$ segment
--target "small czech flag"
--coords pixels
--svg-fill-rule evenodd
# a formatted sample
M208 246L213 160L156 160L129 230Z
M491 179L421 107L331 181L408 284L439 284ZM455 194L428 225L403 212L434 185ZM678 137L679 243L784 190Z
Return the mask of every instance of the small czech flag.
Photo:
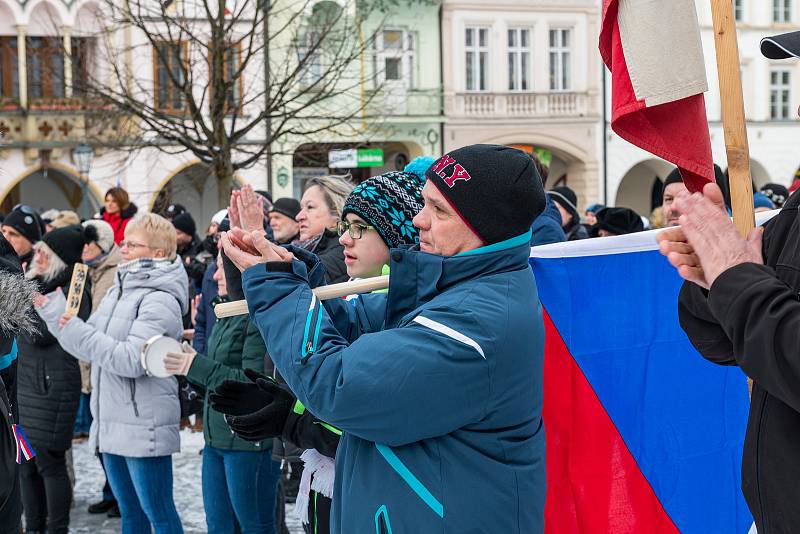
M12 428L16 444L16 460L17 464L22 464L23 460L28 461L35 457L36 453L28 442L26 437L21 427L13 423Z

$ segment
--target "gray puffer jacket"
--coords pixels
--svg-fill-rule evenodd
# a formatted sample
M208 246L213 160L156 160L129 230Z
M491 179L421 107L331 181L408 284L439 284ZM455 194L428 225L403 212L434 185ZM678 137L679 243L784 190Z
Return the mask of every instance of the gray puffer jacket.
M118 271L114 285L87 323L73 318L61 331L57 326L65 302L54 293L46 306L38 310L50 330L68 353L92 364L91 412L93 417L89 441L102 452L131 457L153 457L169 455L180 450L179 426L180 414L178 386L175 377L157 378L147 376L140 362L140 351L147 340L156 335L166 335L180 340L183 331L182 316L188 309L188 278L179 257L171 263L124 274Z

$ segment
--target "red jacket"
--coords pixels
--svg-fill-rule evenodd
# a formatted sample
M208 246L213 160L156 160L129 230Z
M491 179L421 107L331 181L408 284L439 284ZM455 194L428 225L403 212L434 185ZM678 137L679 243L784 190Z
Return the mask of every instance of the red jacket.
M118 246L124 238L124 232L128 223L133 217L137 213L138 209L136 205L132 203L125 209L113 214L108 213L104 208L100 210L101 218L111 226L114 232L114 241Z

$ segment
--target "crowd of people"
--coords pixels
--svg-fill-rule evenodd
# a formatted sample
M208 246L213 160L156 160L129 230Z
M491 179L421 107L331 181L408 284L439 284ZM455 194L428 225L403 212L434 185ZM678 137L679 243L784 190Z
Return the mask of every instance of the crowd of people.
M19 532L23 514L25 532L68 533L75 473L71 469L71 444L88 440L108 478L88 512L121 518L122 533L182 533L181 519L173 498L172 455L180 450L180 431L187 426L203 434L202 492L208 532L284 533L284 503L292 501L308 532L360 531L362 524L342 516L342 481L335 475L337 454L354 467L377 452L364 449L364 442L406 445L443 434L433 411L404 418L413 430L390 429L392 417L376 428L361 426L404 398L391 383L396 347L412 347L419 342L397 333L410 327L400 316L428 302L442 302L418 323L450 334L456 321L459 347L489 347L494 342L466 315L448 316L461 292L440 290L488 267L458 256L480 256L483 252L626 234L678 225L677 204L687 192L677 168L664 182L661 206L647 219L629 208L592 205L580 210L576 193L564 185L545 191L548 170L534 155L478 144L440 158L417 158L404 171L381 174L354 185L349 176L321 176L308 181L300 201L245 187L232 193L230 205L213 216L201 239L194 217L181 204L171 204L161 213L140 213L123 188L109 188L97 217L83 221L73 212L17 206L3 218L0 245L0 289L12 273L25 273L17 291L34 299L35 314L0 318L2 331L19 333L2 338L0 405L10 425L2 425L2 465L13 475L0 482L0 532ZM469 394L484 381L481 363L447 345L440 348L446 361L463 359L475 365L474 374L451 375L425 361L419 365L432 381L440 378L461 389L439 407L467 422L486 409ZM376 300L354 294L342 300L308 304L292 283L329 284L389 274L394 269L394 293L407 295L401 304L386 301L386 290L376 291ZM154 377L143 368L140 355L145 342L160 334L184 341L184 351L168 354L164 362L169 378ZM348 345L351 359L366 358L363 369L350 369L336 395L318 385L327 378L343 380L345 372L319 356ZM478 175L492 158L535 184L508 183L501 199L491 188L498 178ZM77 315L63 315L74 265L88 265L89 276ZM757 209L779 209L790 195L786 188L771 183L753 198ZM247 297L252 314L216 319L215 305ZM445 174L456 160L472 171L469 196L459 196L457 173ZM365 489L385 482L360 479L361 487L348 486L343 498L353 504L371 500ZM543 497L543 477L533 476L518 490L534 504ZM515 421L529 429L541 392L541 383L523 401L527 413ZM537 428L523 436L510 431L506 439L529 441L537 455L544 448ZM438 264L396 252L415 247L448 261ZM376 506L372 516L380 532L391 532L388 511ZM306 306L297 331L278 319ZM376 344L360 334L390 331L394 335ZM242 271L266 260L267 272L247 277ZM265 284L286 290L279 299L258 289ZM418 351L434 353L440 340L427 339ZM298 343L300 368L284 355ZM435 291L418 281L433 272L437 278ZM542 333L533 325L530 340L518 339L536 346ZM388 462L400 462L391 450L377 450ZM485 219L488 208L503 214L498 222ZM544 456L517 460L541 467ZM27 447L36 453L27 461L16 452ZM465 223L466 233L453 231L455 218ZM537 299L525 283L519 293ZM418 461L413 452L403 457L410 463ZM503 455L524 454L509 447ZM464 475L453 469L454 483ZM7 460L12 452L22 465ZM406 372L393 379L410 380ZM284 249L268 249L267 241Z

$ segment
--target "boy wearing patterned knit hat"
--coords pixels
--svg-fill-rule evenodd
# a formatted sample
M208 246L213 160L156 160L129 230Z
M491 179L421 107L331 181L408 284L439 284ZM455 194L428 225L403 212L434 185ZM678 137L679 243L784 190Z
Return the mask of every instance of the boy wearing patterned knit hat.
M352 278L367 278L381 275L384 269L389 263L389 250L404 245L416 245L419 241L419 230L413 226L412 220L422 208L423 202L421 191L423 185L416 175L405 172L391 172L368 179L356 187L346 201L343 210L343 220L339 222L337 229L340 236L339 242L343 246L348 275Z

